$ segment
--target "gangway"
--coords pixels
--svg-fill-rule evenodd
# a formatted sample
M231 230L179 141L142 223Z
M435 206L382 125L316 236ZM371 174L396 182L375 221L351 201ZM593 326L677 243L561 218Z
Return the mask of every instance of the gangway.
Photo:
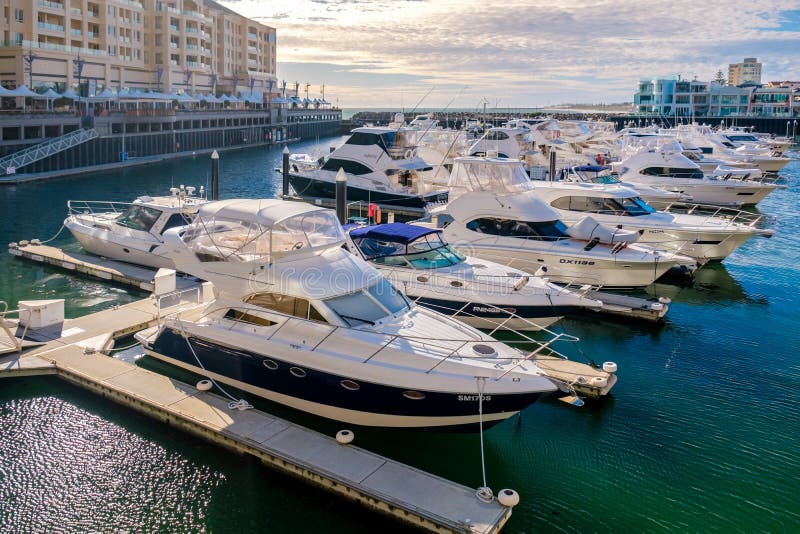
M78 145L86 142L99 136L98 132L93 128L82 128L58 137L37 144L0 158L0 170L7 175L15 174L18 169Z

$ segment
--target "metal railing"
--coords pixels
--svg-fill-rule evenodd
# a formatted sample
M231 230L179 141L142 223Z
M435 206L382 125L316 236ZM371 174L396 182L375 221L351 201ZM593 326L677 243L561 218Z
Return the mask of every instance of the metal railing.
M15 314L19 317L20 309L10 310L9 311L7 302L3 301L0 301L0 328L6 335L13 346L6 345L2 339L0 339L0 352L3 348L7 347L17 352L22 350L23 341L27 333L28 328L27 324L23 329L21 336L17 337L15 331L10 330L12 327L16 327L17 325L8 321L6 317L10 314Z
M502 375L493 378L496 382L521 365L543 354L549 357L563 359L569 359L551 347L556 341L580 341L577 337L562 333L556 333L546 329L540 330L554 336L544 342L535 339L515 330L510 330L522 339L515 340L498 340L480 337L471 337L467 339L454 339L413 336L398 334L387 334L343 326L329 325L307 319L291 316L265 308L223 305L218 307L210 306L196 320L202 319L216 312L231 310L250 312L258 310L286 318L265 338L266 342L272 339L289 324L303 326L310 323L316 327L323 326L329 329L315 345L304 348L312 352L318 350L339 331L350 332L347 336L352 337L352 332L375 336L378 348L360 362L367 363L379 356L385 350L402 343L400 350L406 351L410 348L424 352L436 360L432 365L423 371L427 374L431 373L444 362L452 360L473 360L488 363L495 361L494 368L503 370ZM516 350L519 356L502 353L494 349L493 354L462 354L462 350L471 345L497 346L500 348L515 345L535 345L534 349L526 353ZM180 310L165 317L164 321L176 322L178 328L189 337L191 333L184 321L179 318ZM226 319L252 327L252 323L227 316ZM510 364L512 368L506 369L502 366ZM277 325L263 326L263 328L272 328ZM501 327L497 327L489 335Z
M11 154L0 159L0 170L4 170L7 175L16 173L17 169L21 168L30 164L98 137L98 132L93 128L83 128L52 139L48 140Z

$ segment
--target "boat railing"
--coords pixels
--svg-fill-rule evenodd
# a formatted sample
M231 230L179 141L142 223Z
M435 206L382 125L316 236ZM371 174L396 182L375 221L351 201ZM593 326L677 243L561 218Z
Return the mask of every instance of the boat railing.
M322 350L325 342L338 333L343 332L349 337L353 337L353 332L369 335L382 340L374 351L360 363L368 363L386 350L401 343L405 345L401 350L407 350L408 346L422 350L432 355L436 360L432 366L426 369L424 373L431 373L445 361L454 360L472 360L488 362L496 358L501 370L503 365L512 364L514 368L543 353L552 358L569 359L551 347L557 341L577 342L580 338L564 333L557 333L545 328L539 330L553 337L545 341L540 341L522 332L508 328L518 339L500 341L495 339L470 337L465 339L451 338L437 338L396 334L389 334L336 325L325 325L329 330L312 346L306 349L312 351ZM490 348L519 345L534 346L533 350L525 352L519 348L516 352L520 355L500 354L500 350L493 350L493 354L461 354L462 349L470 345L482 345ZM264 310L278 315L282 315L286 318L264 339L271 340L288 325L304 326L310 323L317 327L324 323L287 315L271 310ZM233 309L250 312L252 307L226 305L217 307L208 307L195 321L217 312ZM164 318L177 322L183 335L189 336L180 318L181 311L177 311ZM527 320L509 311L509 318L497 322L497 326L489 333L489 337L503 327L504 323L513 318ZM248 322L233 318L228 319L252 326ZM472 315L465 311L468 302L459 313ZM506 376L507 371L500 376Z
M658 210L662 212L699 216L703 217L703 224L724 222L726 226L747 226L758 228L770 218L765 215L727 206L720 206L704 204L698 204L675 201L662 206L658 205Z
M69 215L86 215L109 214L122 214L131 206L131 202L97 201L73 200L68 200L67 204Z
M196 285L191 287L179 289L156 296L155 295L157 319L159 323L162 318L161 313L163 309L171 308L182 303L190 304L194 305L202 302L202 286ZM169 315L174 315L185 310L178 310Z
M6 301L0 301L0 328L7 337L8 341L0 338L0 353L9 350L17 352L22 351L22 344L28 329L27 323L21 335L17 337L12 329L16 329L17 324L8 320L8 315L16 315L19 317L20 309L10 310ZM11 343L10 347L7 343Z

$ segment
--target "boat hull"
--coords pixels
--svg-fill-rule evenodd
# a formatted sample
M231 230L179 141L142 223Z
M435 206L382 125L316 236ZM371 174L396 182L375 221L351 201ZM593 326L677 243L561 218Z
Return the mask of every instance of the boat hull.
M745 181L732 182L734 185L726 185L722 182L713 184L697 183L651 184L664 190L683 194L691 197L693 203L729 206L753 206L761 201L777 187L771 184L754 183L750 185ZM642 198L647 201L659 202L664 200L643 194Z
M447 202L447 193L434 193L427 195L405 195L397 193L372 190L365 189L348 185L347 190L347 202L358 201L403 207L423 209L427 204L434 202ZM300 175L290 174L289 179L290 183L297 194L305 198L328 198L332 199L336 197L335 183Z
M64 224L80 244L84 250L101 257L154 268L167 268L174 269L174 263L169 259L159 254L157 249L163 244L157 243L127 243L119 241L114 233L98 228L91 228L69 219Z
M178 332L167 328L161 331L153 342L145 347L145 352L152 357L232 386L262 398L319 416L343 422L365 426L448 429L477 429L479 421L477 391L448 392L418 390L425 398L413 399L406 396L407 390L389 385L358 381L358 390L348 389L341 382L351 378L317 370L261 354L220 345L212 340L195 337L185 338ZM515 414L538 399L542 392L515 393L484 395L482 425L487 428Z
M485 329L508 329L522 331L530 330L535 331L548 327L567 315L573 315L587 308L582 306L561 305L541 306L498 304L485 304L477 302L467 303L459 301L427 297L419 297L414 300L419 304L430 308L435 311L449 315L473 327Z

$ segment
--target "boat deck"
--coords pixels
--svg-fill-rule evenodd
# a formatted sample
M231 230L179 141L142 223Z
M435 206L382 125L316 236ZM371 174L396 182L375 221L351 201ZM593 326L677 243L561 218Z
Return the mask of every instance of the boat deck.
M255 409L246 410L232 409L227 400L213 393L199 391L195 387L102 354L100 350L110 346L110 340L155 323L160 315L171 314L197 305L198 293L183 290L173 303L159 309L159 299L149 298L65 322L59 336L43 345L11 356L0 357L0 377L54 374L67 381L225 447L257 457L269 466L422 529L438 532L494 533L499 531L511 515L511 509L500 505L497 500L487 503L478 499L473 489L354 446L339 444L335 439Z

